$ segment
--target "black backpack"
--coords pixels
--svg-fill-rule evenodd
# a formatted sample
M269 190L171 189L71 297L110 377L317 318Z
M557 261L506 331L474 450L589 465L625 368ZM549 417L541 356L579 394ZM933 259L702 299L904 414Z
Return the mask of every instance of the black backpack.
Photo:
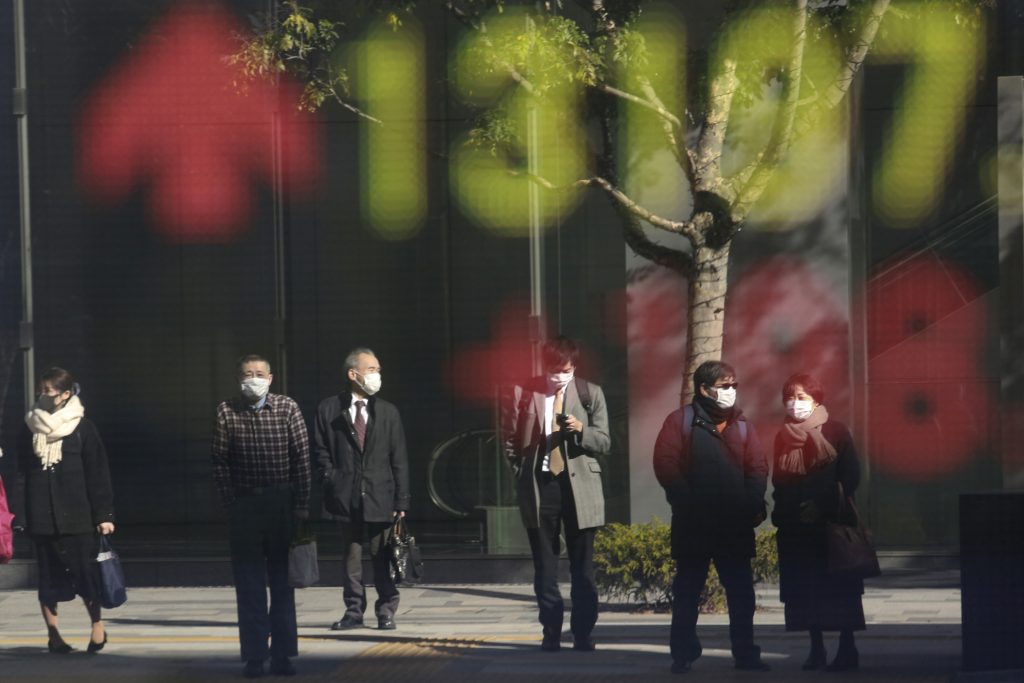
M592 424L593 412L593 407L592 400L590 395L588 382L578 377L574 377L574 381L579 398L587 414L588 422L588 426Z

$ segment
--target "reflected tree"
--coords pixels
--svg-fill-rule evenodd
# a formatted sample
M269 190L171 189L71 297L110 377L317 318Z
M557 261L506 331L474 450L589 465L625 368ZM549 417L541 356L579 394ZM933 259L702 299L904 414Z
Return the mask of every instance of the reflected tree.
M439 7L464 27L466 35L453 62L454 89L480 111L473 131L452 155L455 192L468 196L466 209L474 215L473 194L501 186L501 178L543 186L551 198L577 194L585 187L604 194L621 219L624 240L636 254L684 275L688 283L686 378L704 361L721 357L730 248L759 202L804 202L820 170L812 161L822 140L844 134L842 105L860 68L887 31L906 41L918 28L937 37L931 53L949 55L967 65L961 80L975 78L973 57L964 58L955 50L977 51L984 12L995 0L811 0L706 2L699 11L717 26L710 45L688 51L682 24L671 3L641 0L548 0L529 2L502 0L311 0L282 3L277 15L257 22L232 59L245 80L289 73L306 84L300 107L311 110L333 103L385 127L349 91L349 75L338 58L359 22L374 14L398 34L423 6ZM672 191L685 209L672 216L643 201L643 167L656 153L671 159L678 179ZM542 144L562 145L559 164L530 166L527 124L532 111L551 138ZM907 46L908 60L931 47ZM659 239L659 232L682 236L671 244ZM508 223L522 223L523 216L510 215ZM503 221L480 214L481 223ZM684 385L684 402L693 388Z

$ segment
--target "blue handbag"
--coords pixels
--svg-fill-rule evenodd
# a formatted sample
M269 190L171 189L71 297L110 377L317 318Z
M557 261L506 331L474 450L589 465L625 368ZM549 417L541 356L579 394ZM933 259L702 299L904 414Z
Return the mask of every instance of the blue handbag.
M101 585L100 603L103 608L108 609L115 608L125 603L127 599L124 574L118 554L112 547L106 535L100 535L100 551L96 559L99 566Z

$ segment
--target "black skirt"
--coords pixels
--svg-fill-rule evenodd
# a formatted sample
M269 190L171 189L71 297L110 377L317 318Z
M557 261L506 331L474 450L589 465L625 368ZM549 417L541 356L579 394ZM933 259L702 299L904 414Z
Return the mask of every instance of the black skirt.
M863 582L859 579L832 576L827 572L827 548L823 525L805 526L794 528L779 528L777 535L780 575L780 596L784 604L786 631L806 631L813 628L825 631L856 631L866 629L862 602Z
M73 600L77 594L89 602L99 598L101 589L100 571L96 559L98 551L98 542L94 532L82 534L34 536L38 569L38 596L41 604L52 607L57 603Z

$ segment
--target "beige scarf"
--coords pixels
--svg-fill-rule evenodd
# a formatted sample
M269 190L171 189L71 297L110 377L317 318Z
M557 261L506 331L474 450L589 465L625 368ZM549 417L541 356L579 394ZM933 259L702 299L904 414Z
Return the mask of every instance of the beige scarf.
M33 451L41 461L43 470L51 469L62 460L62 440L73 433L84 415L84 408L77 396L72 396L63 407L52 414L39 408L34 408L26 414L25 421L33 435L32 439Z
M822 426L828 419L828 414L824 405L818 405L808 418L802 422L786 421L779 433L782 440L782 450L777 466L780 471L792 475L802 475L836 459L837 453L834 447L822 435ZM804 449L809 438L813 445L812 462L806 462Z

